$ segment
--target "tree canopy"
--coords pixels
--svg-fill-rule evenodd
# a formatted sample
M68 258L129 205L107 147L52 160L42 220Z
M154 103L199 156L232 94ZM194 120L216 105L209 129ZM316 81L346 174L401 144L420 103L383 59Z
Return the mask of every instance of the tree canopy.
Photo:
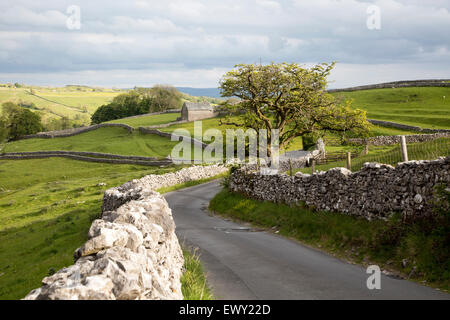
M240 99L239 103L224 103L222 107L229 114L220 123L256 130L267 129L270 139L270 129L279 129L279 148L285 148L294 138L310 134L322 133L326 131L339 132L343 134L350 133L365 134L368 130L369 124L366 118L365 111L352 109L350 100L340 103L326 91L327 83L327 77L335 64L319 64L309 68L305 68L295 63L273 63L268 65L240 64L224 75L220 82L221 93L223 97L236 97ZM268 141L268 153L270 154L271 141Z
M21 107L11 102L7 102L2 105L2 114L0 118L0 141L7 139L14 140L19 138L25 135L32 134L39 132L43 129L40 116L36 113L29 110Z
M157 85L152 88L136 88L126 93L116 96L111 103L102 106L98 108L91 118L92 123L94 124L126 117L148 113L180 108L182 103L181 94L176 88L168 86Z

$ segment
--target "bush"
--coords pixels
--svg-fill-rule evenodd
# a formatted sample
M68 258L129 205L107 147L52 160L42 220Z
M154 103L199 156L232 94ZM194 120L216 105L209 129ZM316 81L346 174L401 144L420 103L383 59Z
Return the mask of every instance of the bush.
M302 140L303 150L309 150L314 147L315 147L317 140L319 137L318 135L312 134L306 134L302 136Z
M0 139L7 139L14 140L19 138L25 135L32 134L42 131L43 127L42 126L40 115L29 110L21 107L11 102L3 103L3 110L2 115L0 121Z
M146 88L136 88L128 93L122 94L114 98L110 104L103 105L97 109L91 118L92 123L96 124L117 119L143 114L162 111L181 107L181 95L176 88L160 86L156 86L150 89Z

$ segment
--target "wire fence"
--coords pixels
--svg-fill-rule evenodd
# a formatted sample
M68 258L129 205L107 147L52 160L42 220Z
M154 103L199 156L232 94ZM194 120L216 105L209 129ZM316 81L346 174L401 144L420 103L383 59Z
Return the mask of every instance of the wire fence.
M408 160L431 160L443 157L450 156L450 138L441 138L436 140L418 143L407 144ZM401 146L399 144L386 148L382 151L378 152L374 151L366 155L358 155L356 156L352 154L351 163L351 171L359 171L365 162L376 162L395 166L397 163L402 162ZM325 171L331 168L338 167L347 167L347 161L344 159L332 162L326 160L318 161L315 167L315 171ZM309 167L299 170L305 173L311 173L313 168Z

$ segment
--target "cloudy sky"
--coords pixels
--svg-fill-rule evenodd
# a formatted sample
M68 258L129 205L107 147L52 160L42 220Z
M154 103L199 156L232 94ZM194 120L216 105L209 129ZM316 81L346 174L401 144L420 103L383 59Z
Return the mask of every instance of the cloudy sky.
M338 65L330 77L332 88L404 79L450 78L450 0L246 0L144 0L128 1L0 0L0 82L23 82L28 84L47 85L82 84L115 87L150 86L157 83L196 87L216 87L221 76L237 63L297 62L308 66L314 63L337 61ZM76 12L67 9L76 5L80 10L80 28L77 28Z

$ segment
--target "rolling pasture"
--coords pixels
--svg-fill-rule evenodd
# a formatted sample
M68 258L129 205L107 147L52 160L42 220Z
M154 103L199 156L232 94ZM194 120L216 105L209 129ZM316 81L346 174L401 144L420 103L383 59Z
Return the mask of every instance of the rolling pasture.
M133 118L129 118L119 119L106 122L109 123L117 123L126 124L134 128L150 126L159 125L167 123L176 121L176 119L181 115L178 113L165 113L165 114L142 116Z
M160 174L176 170L176 166L165 168L128 165L115 165L91 163L65 159L53 158L45 159L12 161L6 160L0 162L0 299L19 299L25 296L30 290L39 286L43 277L73 263L73 251L87 239L87 232L92 221L100 216L103 193L106 189L149 174Z
M5 102L25 103L29 104L34 103L37 109L42 112L44 120L50 118L60 118L64 116L74 119L77 117L84 120L86 124L90 124L90 115L100 106L111 101L116 95L120 94L120 91L79 91L66 88L33 88L34 95L30 94L30 89L26 88L14 88L0 87L0 105Z
M333 94L336 98L353 99L353 107L362 109L367 111L367 117L373 119L391 121L409 125L418 126L425 128L439 128L450 129L450 87L411 87L409 88L377 89L366 90L351 92L338 92Z
M171 150L178 142L173 142L166 138L155 135L146 135L142 134L137 131L130 133L124 128L106 127L69 137L64 137L49 139L43 139L39 138L20 140L6 144L2 152L42 151L53 151L57 150L72 151L85 151L107 153L123 155L143 156L164 158L169 155Z

